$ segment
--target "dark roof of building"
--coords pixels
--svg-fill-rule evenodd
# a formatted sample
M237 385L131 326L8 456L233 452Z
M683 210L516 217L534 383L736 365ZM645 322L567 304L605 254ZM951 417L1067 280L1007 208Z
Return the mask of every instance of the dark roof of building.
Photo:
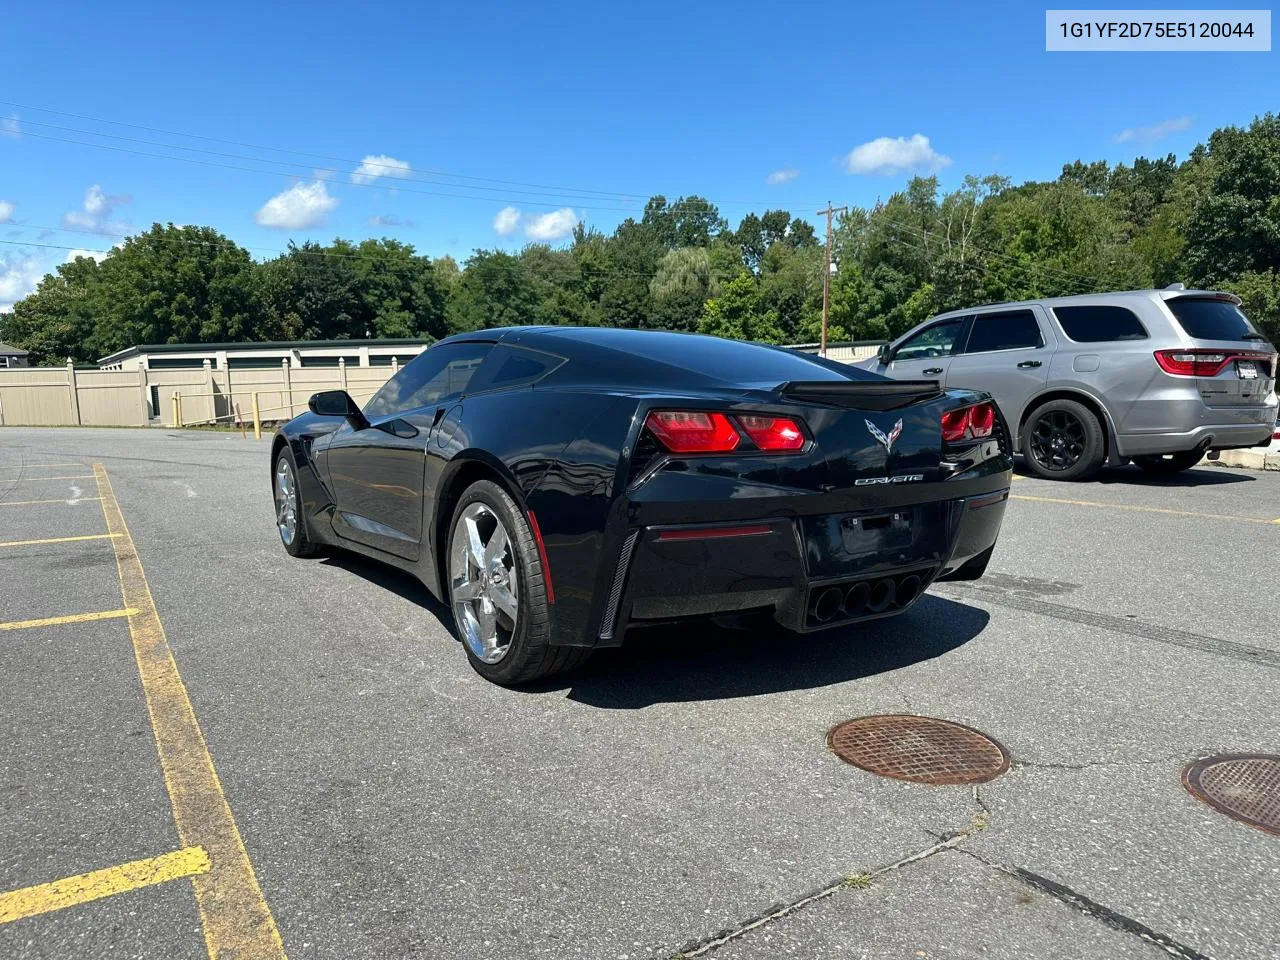
M15 356L25 356L29 355L29 351L0 342L0 355Z
M99 360L99 364L114 362L133 355L199 351L204 352L254 350L348 347L354 349L361 347L420 346L434 342L430 339L406 338L402 339L362 339L230 342L161 344L142 344L123 349Z

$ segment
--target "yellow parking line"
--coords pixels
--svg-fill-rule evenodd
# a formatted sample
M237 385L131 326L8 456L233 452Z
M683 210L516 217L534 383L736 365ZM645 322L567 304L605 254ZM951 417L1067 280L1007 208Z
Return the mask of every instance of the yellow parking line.
M211 861L205 851L198 847L189 847L177 851L14 891L0 894L0 924L7 923L176 879L208 873Z
M10 480L7 479L2 482L14 484L41 481L73 480L78 479L94 479L94 475L88 475L59 476L49 477L27 477L17 478Z
M110 539L119 535L112 533L105 534L87 535L67 537L10 541L0 541L0 548L51 544L87 541L105 539Z
M58 616L31 620L6 622L0 623L0 631L34 628L67 624L99 621L132 616L139 612L135 609L128 608L116 610Z
M96 502L101 498L95 497L71 497L67 498L45 499L19 501L0 501L0 507L51 504L58 504L75 505L81 502Z
M1263 524L1280 524L1280 518L1275 520L1234 515L1226 515L1122 504L1118 504L1081 500L1020 495L1011 495L1009 499L1029 501L1104 508L1208 519L1236 521Z
M234 957L240 960L285 960L285 951L271 911L264 898L170 648L141 563L103 465L93 465L106 524L112 535L124 605L139 611L128 620L137 664L175 822L183 845L203 847L209 854L210 870L192 878L210 960Z

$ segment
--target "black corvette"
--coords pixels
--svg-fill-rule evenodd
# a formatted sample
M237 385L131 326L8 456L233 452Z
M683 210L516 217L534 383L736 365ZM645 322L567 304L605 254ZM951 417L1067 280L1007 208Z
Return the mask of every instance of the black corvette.
M987 394L941 389L935 381L897 382L836 362L776 348L700 336L603 328L522 327L462 334L439 342L403 368L361 409L341 390L315 395L306 413L281 427L273 442L272 469L278 529L288 553L302 557L324 546L349 548L411 572L450 607L474 669L499 684L527 681L579 663L593 648L619 645L628 625L697 617L766 613L794 632L822 629L900 613L937 579L975 579L983 574L1000 529L1011 480L1010 437Z

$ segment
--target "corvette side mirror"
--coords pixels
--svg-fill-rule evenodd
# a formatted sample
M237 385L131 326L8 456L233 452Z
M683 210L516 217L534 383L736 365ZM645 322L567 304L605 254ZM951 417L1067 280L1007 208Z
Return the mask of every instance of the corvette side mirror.
M342 390L330 390L314 394L308 401L308 406L311 411L319 416L344 417L354 429L358 430L368 426L368 421L348 393Z

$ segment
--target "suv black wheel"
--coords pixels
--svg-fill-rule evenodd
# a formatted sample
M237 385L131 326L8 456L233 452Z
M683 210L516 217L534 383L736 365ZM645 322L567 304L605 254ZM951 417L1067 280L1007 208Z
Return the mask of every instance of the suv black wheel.
M1083 480L1093 476L1101 466L1105 457L1105 440L1102 426L1096 416L1081 403L1067 399L1056 399L1039 406L1030 414L1022 430L1021 451L1031 472L1040 478L1062 480Z
M1170 475L1190 468L1199 463L1203 456L1203 451L1197 449L1162 455L1148 455L1133 457L1131 461L1145 472L1154 475Z

